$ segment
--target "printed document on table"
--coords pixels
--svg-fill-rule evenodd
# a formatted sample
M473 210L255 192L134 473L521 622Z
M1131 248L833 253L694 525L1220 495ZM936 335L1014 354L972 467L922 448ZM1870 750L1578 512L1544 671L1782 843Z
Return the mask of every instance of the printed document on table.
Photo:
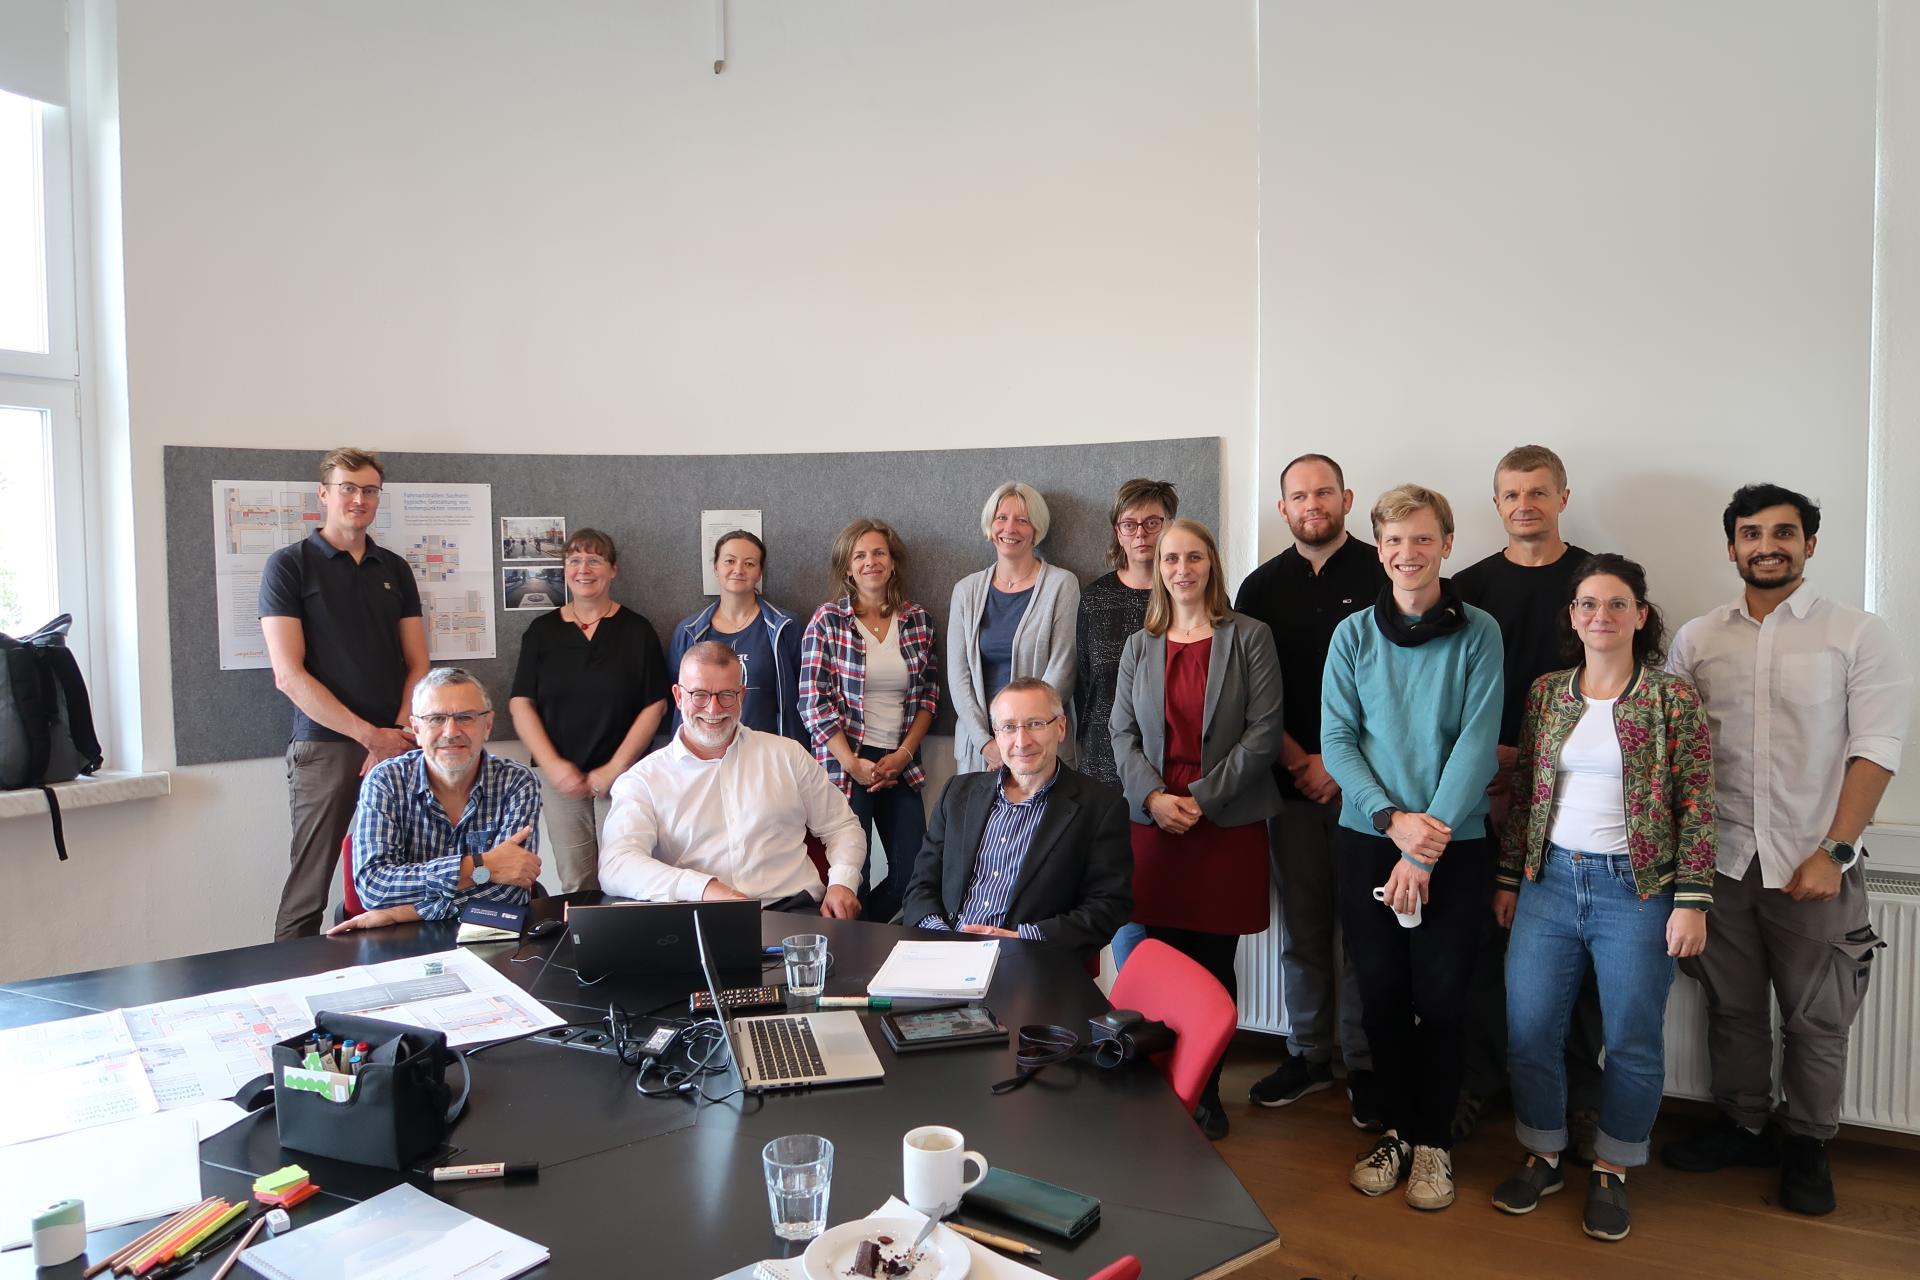
M4 1077L9 1105L0 1109L0 1147L150 1114L160 1109L139 1055L129 1051L107 1058L22 1076Z
M885 962L870 981L866 992L873 997L974 999L986 995L999 954L999 939L975 941L897 941Z
M73 1198L84 1201L87 1229L97 1230L166 1215L201 1201L199 1138L193 1117L179 1113L153 1115L86 1129L0 1150L0 1250L29 1243L31 1217L54 1199Z
M504 1280L549 1260L548 1248L498 1227L404 1183L356 1205L250 1247L240 1258L243 1264L274 1280L409 1280L456 1276L464 1280Z
M333 1012L352 1012L445 1032L452 1047L523 1035L563 1024L563 1020L471 952L455 950L368 966L360 971L369 981L365 988L335 993L326 1008ZM437 964L439 973L427 972Z

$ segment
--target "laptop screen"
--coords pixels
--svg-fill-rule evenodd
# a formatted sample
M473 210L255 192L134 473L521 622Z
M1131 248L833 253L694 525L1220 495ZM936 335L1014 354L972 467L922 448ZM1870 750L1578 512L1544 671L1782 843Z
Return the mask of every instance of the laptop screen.
M721 1000L716 974L717 970L712 951L703 930L700 913L694 914L694 933L704 982L714 1007L715 1017L720 1027L721 1051L725 1056L729 1075L744 1087L744 1075L735 1059L728 1021L728 1010Z

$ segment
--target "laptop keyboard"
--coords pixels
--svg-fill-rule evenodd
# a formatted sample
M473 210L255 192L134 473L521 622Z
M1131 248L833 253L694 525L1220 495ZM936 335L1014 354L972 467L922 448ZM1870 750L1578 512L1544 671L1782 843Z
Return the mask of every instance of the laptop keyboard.
M825 1075L825 1068L810 1021L803 1017L783 1018L756 1018L746 1023L758 1075L763 1079L817 1078Z

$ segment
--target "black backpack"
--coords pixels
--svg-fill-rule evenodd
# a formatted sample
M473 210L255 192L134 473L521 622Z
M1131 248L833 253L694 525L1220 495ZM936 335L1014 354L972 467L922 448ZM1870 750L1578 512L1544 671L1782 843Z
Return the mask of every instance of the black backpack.
M93 726L89 698L76 661L65 641L73 619L64 613L22 640L0 633L0 781L0 789L40 788L46 795L58 858L67 860L63 827L56 795L48 784L94 773L102 764L101 748Z

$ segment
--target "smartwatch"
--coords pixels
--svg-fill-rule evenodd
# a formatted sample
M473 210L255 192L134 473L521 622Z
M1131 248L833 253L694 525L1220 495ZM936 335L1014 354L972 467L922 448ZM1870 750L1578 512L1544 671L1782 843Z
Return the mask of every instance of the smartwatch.
M1385 835L1389 830L1393 819L1399 811L1391 807L1386 807L1375 812L1371 817L1372 825L1378 834Z
M492 879L491 871L486 868L483 862L483 854L477 850L471 853L472 862L471 881L476 886L484 886L490 883Z
M1844 872L1852 868L1860 856L1860 852L1852 842L1836 840L1830 837L1819 842L1818 848L1822 851Z

